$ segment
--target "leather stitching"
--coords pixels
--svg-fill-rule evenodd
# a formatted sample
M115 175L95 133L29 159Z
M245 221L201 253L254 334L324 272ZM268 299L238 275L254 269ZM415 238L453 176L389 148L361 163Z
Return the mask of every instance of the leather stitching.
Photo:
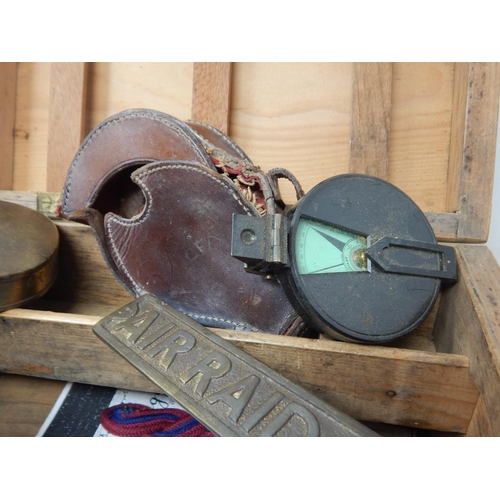
M105 223L111 246L111 252L120 270L126 275L136 292L140 295L144 294L144 291L133 278L125 267L124 263L119 254L113 234L111 226L112 221L122 226L127 227L139 225L146 221L151 213L152 201L152 195L149 189L141 179L143 177L161 170L168 169L173 169L190 170L205 175L219 184L226 189L240 206L246 211L248 215L254 215L248 207L247 208L233 191L233 185L215 177L213 173L201 169L204 167L198 167L187 165L163 165L140 172L131 176L136 180L138 185L145 190L147 197L147 207L146 212L138 215L136 219L124 219L114 214L108 214ZM227 319L208 316L202 316L192 313L186 313L193 318L208 319L220 323L225 323L230 324L236 327L244 327L255 332L260 331L245 323L237 323Z
M237 323L233 321L221 318L217 318L210 316L200 315L192 313L187 313L187 315L197 320L200 319L206 319L211 320L216 322L220 322L230 324L237 327L244 327L254 332L259 332L259 330L245 323Z
M84 151L90 144L96 135L107 127L113 125L130 118L143 118L160 122L178 133L195 146L195 153L203 164L205 159L204 159L196 147L200 146L181 129L168 121L160 117L147 113L143 112L141 113L134 113L115 117L101 123L87 138L80 148L75 157L70 168L65 188L63 208L67 209L67 201L71 191L71 184L73 171L76 167L77 162Z
M216 128L213 127L208 124L194 121L190 120L186 123L198 123L204 126L210 130L227 144L231 147L235 149L241 156L251 163L252 163L244 151L231 139L225 134ZM196 134L201 136L208 142L209 142L203 135L202 133L193 130Z

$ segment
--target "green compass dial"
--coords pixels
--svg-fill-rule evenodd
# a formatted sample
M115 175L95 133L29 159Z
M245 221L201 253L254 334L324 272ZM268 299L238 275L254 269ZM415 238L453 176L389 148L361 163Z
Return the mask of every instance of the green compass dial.
M305 218L301 218L298 223L295 244L295 254L298 274L323 274L349 272L368 272L367 261L365 253L367 246L367 238L320 222Z

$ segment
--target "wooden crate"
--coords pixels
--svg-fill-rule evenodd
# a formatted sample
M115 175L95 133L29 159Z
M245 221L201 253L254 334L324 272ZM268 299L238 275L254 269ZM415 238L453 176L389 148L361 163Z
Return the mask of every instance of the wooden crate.
M325 178L345 172L367 173L389 180L410 195L427 215L439 240L453 244L457 251L459 282L444 291L430 316L418 330L390 346L362 346L325 339L300 339L222 330L216 331L266 364L357 419L470 435L500 436L500 266L484 244L488 237L497 128L500 69L497 63L232 63L91 63L1 63L0 76L0 198L36 206L36 192L61 191L72 158L85 135L102 120L121 110L136 107L157 109L182 119L195 118L227 132L261 168L287 167L298 177L306 191ZM94 336L92 326L103 316L132 299L107 270L89 227L57 220L61 238L60 270L57 282L47 296L28 307L0 313L0 372L152 391L155 386ZM286 201L293 201L292 187L282 186Z

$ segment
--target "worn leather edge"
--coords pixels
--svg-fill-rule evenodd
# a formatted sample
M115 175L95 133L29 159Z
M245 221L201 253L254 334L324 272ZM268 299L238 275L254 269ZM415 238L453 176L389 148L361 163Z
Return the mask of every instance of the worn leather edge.
M229 149L225 149L228 154L238 157L243 160L253 165L252 161L244 151L228 136L219 130L205 123L200 122L192 120L187 120L185 123L194 130L193 131L201 136L208 142L213 142L198 129L194 127L197 127L207 130L211 132L221 140Z
M275 193L275 197L276 201L283 202L279 188L278 184L277 179L281 178L286 179L291 182L295 190L296 194L296 199L300 200L305 194L298 180L292 173L285 169L281 168L274 168L267 172L272 188Z
M137 297L134 290L124 278L122 273L118 268L110 252L108 247L105 243L104 219L101 213L93 208L88 207L86 208L76 210L67 218L72 221L86 224L90 226L97 242L102 255L109 269L110 269L117 280L132 296Z
M199 139L192 129L183 122L172 116L161 112L144 108L135 108L120 112L108 118L102 122L89 133L82 143L73 160L69 169L62 196L61 211L64 216L67 216L75 210L82 207L68 207L71 197L73 176L75 169L82 168L81 165L82 158L87 148L91 147L92 142L98 134L110 133L110 140L113 140L111 128L116 124L123 120L138 118L149 120L154 120L168 127L181 135L190 142L198 157L201 164L205 165L209 169L216 170L209 157L199 142ZM136 158L128 158L110 167L106 173L109 176L116 166L124 161L132 161L145 157L142 152L138 150ZM85 206L90 206L88 195ZM157 158L154 160L161 160L167 158Z

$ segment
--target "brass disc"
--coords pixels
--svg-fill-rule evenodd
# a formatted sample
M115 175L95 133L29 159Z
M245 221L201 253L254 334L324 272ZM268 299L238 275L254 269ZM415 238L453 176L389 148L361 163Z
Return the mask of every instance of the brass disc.
M57 253L59 241L59 235L57 229L50 219L36 211L17 204L0 201L0 312L5 310L22 306L29 301L40 297L47 292L55 280L57 272Z

